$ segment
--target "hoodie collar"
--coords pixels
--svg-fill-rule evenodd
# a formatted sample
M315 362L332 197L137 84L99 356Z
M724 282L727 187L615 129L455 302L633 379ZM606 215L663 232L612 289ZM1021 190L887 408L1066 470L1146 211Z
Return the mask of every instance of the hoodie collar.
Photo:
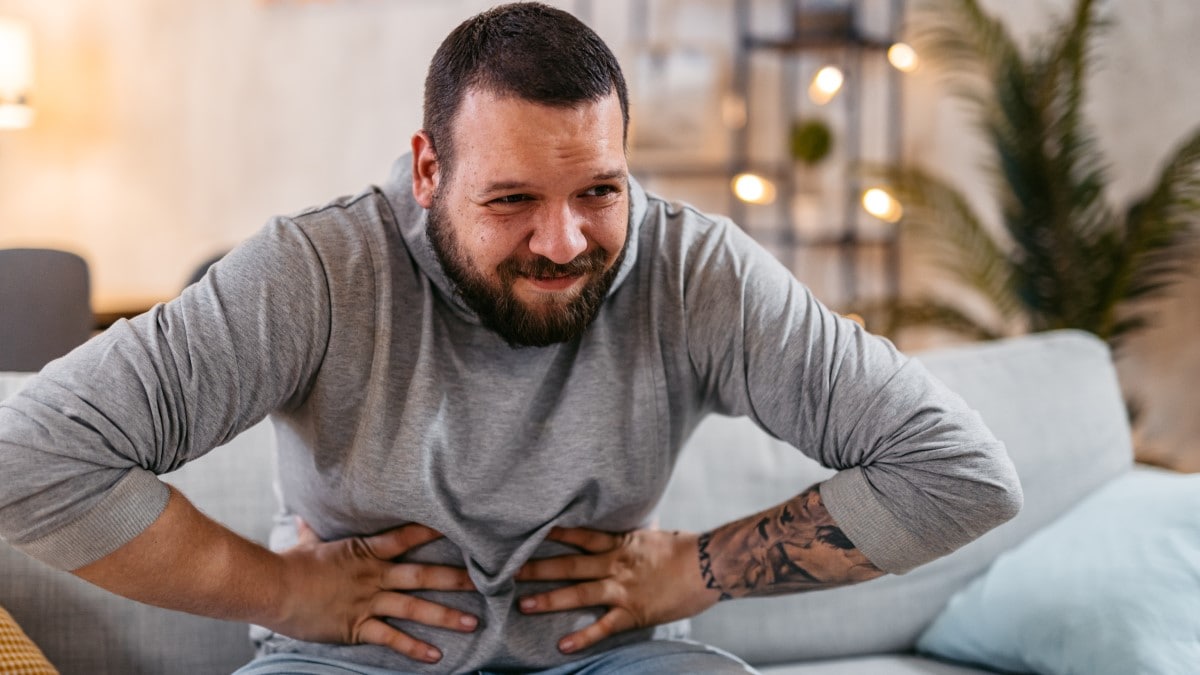
M410 253L420 269L444 295L455 309L478 324L478 318L456 293L454 285L447 276L426 235L427 223L427 211L416 202L412 192L412 156L409 152L396 160L387 180L380 189L390 206L396 218L398 227ZM612 296L628 276L635 265L637 257L640 227L647 210L647 198L645 192L631 175L629 181L630 214L625 256L607 296Z

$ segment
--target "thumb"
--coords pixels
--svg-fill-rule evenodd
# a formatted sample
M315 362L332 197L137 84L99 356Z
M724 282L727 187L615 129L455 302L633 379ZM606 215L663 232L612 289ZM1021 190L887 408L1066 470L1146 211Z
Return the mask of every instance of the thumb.
M294 517L297 533L297 545L313 545L321 543L322 541L304 519L297 515Z

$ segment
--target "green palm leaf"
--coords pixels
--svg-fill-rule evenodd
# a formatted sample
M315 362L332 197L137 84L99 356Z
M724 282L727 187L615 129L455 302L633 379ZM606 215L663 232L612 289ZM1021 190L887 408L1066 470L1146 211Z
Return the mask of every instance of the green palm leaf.
M916 247L917 254L925 258L965 286L978 292L995 308L1006 324L1023 315L1023 309L1014 292L1008 251L988 230L962 193L944 181L922 170L914 168L868 167L867 171L871 176L887 183L906 211L901 226L910 244Z
M939 299L904 300L893 302L877 302L860 306L855 311L865 318L866 325L872 330L886 334L894 334L907 328L929 326L934 326L951 331L965 338L975 340L994 340L1006 335L1006 331L968 314L959 307L940 300Z
M1024 55L1003 24L983 11L977 0L927 0L919 12L918 48L944 64L955 93L972 104L980 130L990 142L990 161L1004 234L998 237L977 218L959 191L917 169L898 167L873 170L890 182L905 208L904 231L932 262L991 302L1008 327L1020 322L1033 330L1078 327L1112 340L1149 324L1143 300L1161 294L1186 274L1195 274L1200 238L1194 226L1200 218L1200 129L1193 133L1167 162L1151 194L1134 204L1121 219L1107 200L1108 167L1093 131L1083 113L1088 72L1093 61L1094 40L1102 25L1094 0L1077 0L1070 14L1054 22L1046 37ZM901 312L909 323L919 319L965 326L966 316L928 308ZM970 333L999 332L992 326Z
M1104 318L1108 332L1117 337L1145 323L1145 308L1141 306L1127 307L1123 323L1117 321L1117 306L1137 303L1159 295L1185 275L1197 275L1197 250L1200 246L1200 232L1196 229L1200 219L1200 129L1196 129L1175 151L1162 170L1152 192L1129 209L1126 220L1124 247L1108 291L1109 305Z

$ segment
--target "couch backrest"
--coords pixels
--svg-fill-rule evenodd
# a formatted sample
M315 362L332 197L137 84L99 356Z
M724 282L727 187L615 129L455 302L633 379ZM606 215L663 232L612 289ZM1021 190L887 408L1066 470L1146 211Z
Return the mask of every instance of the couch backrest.
M693 620L693 636L760 664L909 650L952 594L985 568L998 555L1050 521L1089 492L1131 467L1132 455L1125 409L1106 344L1087 333L1063 331L932 352L919 357L925 365L978 411L995 434L1004 442L1021 478L1026 504L1017 517L953 554L900 577L886 577L854 587L776 598L723 603ZM781 502L831 473L789 446L766 435L746 419L710 418L697 429L685 450L659 515L663 527L703 530Z

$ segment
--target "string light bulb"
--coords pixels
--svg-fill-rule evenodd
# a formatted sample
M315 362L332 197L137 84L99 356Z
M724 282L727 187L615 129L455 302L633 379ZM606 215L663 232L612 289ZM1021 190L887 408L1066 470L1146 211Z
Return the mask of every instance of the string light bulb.
M0 129L18 129L27 127L32 124L34 113L27 100L33 77L32 46L31 30L28 23L18 20L0 17Z
M862 206L869 214L883 221L890 223L897 223L903 217L903 207L886 189L876 187L866 190L862 196Z
M890 64L899 71L906 73L911 73L917 69L919 65L919 59L917 54L913 47L906 43L902 42L896 42L890 46L887 52L887 58Z
M775 187L772 182L758 175L751 173L740 173L732 179L732 188L736 197L746 203L763 205L772 203L775 198Z
M831 101L837 94L843 86L845 78L843 72L835 66L827 65L818 70L812 79L808 88L808 93L811 100L818 105L823 105Z

